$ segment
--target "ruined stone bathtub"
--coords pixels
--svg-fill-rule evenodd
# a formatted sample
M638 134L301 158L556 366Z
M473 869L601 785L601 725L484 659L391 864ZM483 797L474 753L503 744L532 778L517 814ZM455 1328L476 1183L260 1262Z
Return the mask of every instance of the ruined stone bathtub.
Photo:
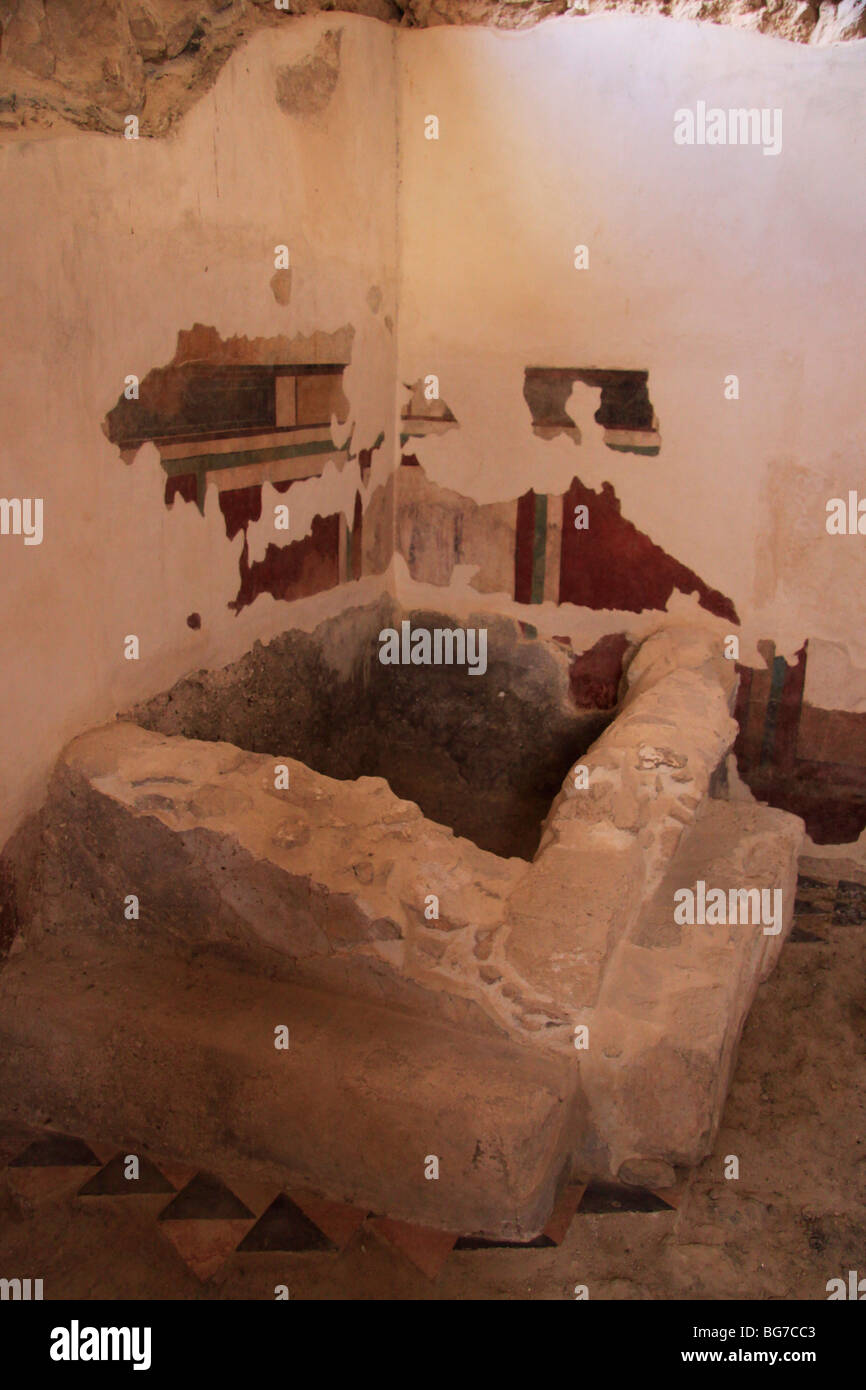
M526 659L501 627L485 701L520 695L544 725L521 748L518 718L502 787L480 814L460 805L473 774L444 746L461 779L457 794L436 792L428 749L420 760L419 800L435 798L487 842L520 846L524 856L492 852L430 817L377 776L333 777L290 754L300 721L286 719L281 696L250 692L248 728L237 725L237 674L207 673L126 717L74 740L60 760L43 814L19 853L21 936L0 981L0 1086L24 1114L198 1163L294 1181L391 1216L466 1233L529 1239L541 1230L564 1181L590 1175L659 1188L708 1153L721 1115L740 1032L758 984L774 966L791 921L802 822L786 813L709 795L737 730L729 712L736 676L718 641L697 630L671 629L645 641L628 666L617 711L577 715L549 658ZM701 883L726 893L755 888L782 892L779 920L683 924L674 917L675 893ZM561 783L539 828L525 825L556 765ZM541 779L508 800L534 739ZM345 729L315 753L347 772ZM353 699L378 674L362 664ZM236 742L217 741L230 710Z

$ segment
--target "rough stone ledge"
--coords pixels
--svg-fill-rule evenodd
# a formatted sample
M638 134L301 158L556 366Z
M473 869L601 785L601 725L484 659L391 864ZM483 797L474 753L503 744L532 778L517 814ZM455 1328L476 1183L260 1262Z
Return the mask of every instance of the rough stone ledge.
M259 28L292 25L303 16L325 11L336 16L342 11L402 26L477 25L509 29L527 28L551 17L568 16L575 21L613 11L721 24L816 46L859 39L866 35L866 0L699 0L481 0L343 0L338 6L316 0L293 0L291 13L277 11L272 0L215 0L197 5L177 0L76 0L72 22L65 6L47 4L45 0L1 0L0 15L0 141L70 126L111 133L121 131L126 113L139 113L143 136L165 136L215 80L231 53ZM306 96L310 111L317 109L318 62L326 91L332 76L324 57L312 58L299 78L309 86Z
M563 1063L402 1013L227 970L211 961L190 963L137 944L65 947L43 942L41 950L15 950L0 979L0 1107L7 1120L102 1135L120 1145L139 1145L193 1164L291 1185L310 1185L333 1199L441 1229L501 1238L531 1239L542 1230L567 1171L575 1121L574 1073ZM283 1023L289 1028L289 1049L274 1048L274 1028ZM439 1180L424 1178L427 1155L439 1157Z
M134 930L184 950L220 949L251 968L397 1005L548 1050L572 1051L574 1021L596 1004L608 962L656 890L708 793L711 776L732 744L736 726L728 713L736 675L711 636L699 630L672 628L646 640L630 665L620 714L581 760L590 785L575 791L571 772L554 802L534 862L494 856L423 816L415 803L399 799L381 777L339 781L315 772L297 760L243 752L232 745L160 735L121 721L73 740L60 758L43 813L41 878L31 888L28 934L120 936ZM138 898L140 920L130 926L122 910L130 893ZM289 787L276 788L275 773L287 768Z
M605 1137L609 1168L623 1180L661 1188L672 1184L675 1167L696 1165L711 1151L732 1077L740 1035L760 983L772 972L793 922L799 852L805 830L800 818L758 805L708 801L654 895L617 948L606 970L597 1008L587 1015L592 1043L581 1066L581 1081L590 1108L585 1134ZM727 893L747 887L781 891L782 919L777 932L766 933L762 924L676 925L673 912L675 890L695 887L698 880Z
M714 640L700 631L670 629L645 641L629 668L622 711L582 759L590 786L575 791L570 773L553 805L533 864L488 853L424 817L415 803L399 799L380 777L338 782L293 759L244 752L229 744L163 736L123 721L84 734L65 749L49 789L44 822L43 883L35 889L30 933L106 935L136 930L190 949L209 947L231 952L252 968L438 1015L479 1031L503 1033L547 1050L571 1051L574 1019L597 1000L607 961L660 879L708 791L711 775L732 744L736 726L729 713L734 670L714 654ZM140 919L131 927L122 908L130 893L138 897ZM288 770L288 789L275 786L280 767ZM438 898L438 916L429 915L430 894Z
M299 761L243 752L232 745L158 735L124 722L84 734L66 749L50 786L43 831L42 882L35 891L27 938L118 940L132 932L187 954L204 949L232 954L245 968L439 1016L468 1028L500 1035L504 1025L487 1009L474 948L476 937L500 926L509 889L528 867L525 861L500 859L423 817L416 804L398 799L383 779L366 777L344 782L314 772ZM123 904L130 893L138 898L140 919L126 922ZM439 918L425 918L425 901L431 893L439 899ZM275 768L288 768L289 789L275 789Z

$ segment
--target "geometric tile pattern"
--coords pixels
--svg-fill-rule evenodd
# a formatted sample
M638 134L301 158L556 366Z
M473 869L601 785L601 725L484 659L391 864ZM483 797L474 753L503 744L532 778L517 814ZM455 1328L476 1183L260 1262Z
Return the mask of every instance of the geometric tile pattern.
M9 1167L28 1169L48 1167L53 1168L100 1167L99 1160L90 1147L81 1139L58 1133L48 1132L44 1135L34 1140L14 1159L10 1162Z
M175 1193L175 1188L149 1159L144 1156L138 1156L138 1177L126 1177L130 1167L128 1160L132 1155L119 1153L103 1168L82 1186L78 1195L82 1197L99 1196L131 1196Z
M581 1215L639 1213L649 1213L669 1210L671 1204L652 1192L644 1189L628 1187L600 1182L591 1182L587 1188L580 1205Z
M238 1252L256 1252L275 1251L290 1252L313 1251L335 1251L337 1247L286 1193L280 1193L245 1236L237 1247Z
M200 1281L210 1280L234 1255L247 1257L275 1253L305 1253L338 1258L358 1231L366 1230L423 1273L431 1281L435 1281L452 1250L543 1249L561 1245L576 1214L665 1210L676 1204L677 1194L667 1193L660 1197L638 1190L572 1183L562 1191L543 1234L528 1242L486 1240L385 1218L300 1188L254 1201L252 1187L240 1181L236 1184L254 1202L258 1216L225 1181L212 1173L194 1172L178 1192L162 1170L177 1174L184 1171L169 1162L157 1163L140 1153L137 1179L127 1178L129 1153L118 1153L79 1188L82 1165L99 1166L93 1151L80 1139L49 1134L33 1142L12 1162L20 1169L25 1162L39 1165L69 1163L65 1173L73 1177L72 1193L92 1201L137 1195L169 1198L155 1216L157 1227Z
M455 1234L404 1222L385 1217L373 1217L368 1224L375 1235L407 1259L431 1281L435 1280L454 1246L456 1238Z
M161 1233L170 1241L187 1265L200 1280L204 1281L217 1272L255 1221L252 1211L216 1175L201 1172L196 1174L158 1215Z
M187 1266L202 1283L218 1272L230 1257L251 1224L248 1220L195 1218L169 1221L159 1224L158 1231L171 1244Z
M326 1199L306 1190L293 1190L291 1196L296 1205L333 1244L341 1252L366 1220L368 1212L350 1205Z
M828 915L833 913L838 885L800 874L798 878L794 911L796 916L809 915Z
M840 880L837 887L832 920L834 926L845 925L861 925L866 923L866 886L857 882Z
M794 911L795 919L790 939L794 943L827 941L827 931L832 927L866 925L866 885L851 880L825 881L806 875L799 875Z
M216 1176L202 1172L193 1177L160 1214L158 1219L162 1222L186 1220L254 1220L253 1212Z

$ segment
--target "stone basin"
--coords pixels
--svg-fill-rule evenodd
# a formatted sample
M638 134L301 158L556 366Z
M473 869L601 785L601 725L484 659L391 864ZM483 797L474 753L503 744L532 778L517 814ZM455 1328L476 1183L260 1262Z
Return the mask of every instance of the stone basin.
M197 1163L294 1179L395 1217L466 1233L527 1239L541 1231L563 1182L592 1176L659 1188L708 1153L720 1119L743 1024L759 983L772 969L791 923L802 822L787 813L718 797L719 774L737 731L730 712L737 677L717 638L698 629L669 628L644 641L627 666L615 715L569 709L564 672L550 656L528 658L514 634L493 619L493 659L486 699L497 700L499 687L542 720L535 782L519 773L532 745L518 733L498 760L476 739L459 770L464 790L475 776L484 813L463 819L496 844L495 810L505 810L505 840L533 853L498 854L427 815L380 776L334 777L298 757L298 720L287 722L279 699L252 699L247 726L234 734L258 749L218 739L221 710L238 709L238 672L209 673L70 743L58 762L43 812L16 849L22 931L0 982L0 1091L15 1098L17 1118L48 1113L74 1132L103 1132ZM676 923L673 895L701 881L725 892L756 888L782 892L780 921ZM405 774L443 814L456 803L452 793L437 794L431 762L442 687L425 710L412 693L423 754ZM537 806L556 762L561 783L541 823L520 837L516 811ZM341 653L356 702L358 658ZM447 774L455 765L456 740L443 746ZM284 1054L273 1043L281 1025L292 1039ZM430 1155L439 1159L438 1181L423 1176ZM269 711L270 727L255 726L256 705ZM485 807L484 776L499 782Z

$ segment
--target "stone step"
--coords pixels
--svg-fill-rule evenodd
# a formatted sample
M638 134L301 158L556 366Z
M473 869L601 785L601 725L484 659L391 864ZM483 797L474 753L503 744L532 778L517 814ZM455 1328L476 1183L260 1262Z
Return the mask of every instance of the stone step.
M14 950L0 979L0 1108L8 1119L101 1136L135 1152L135 1145L205 1168L315 1188L329 1197L408 1221L460 1233L529 1239L541 1232L567 1171L575 1121L577 1068L567 1062L401 1012L233 970L214 960L185 961L133 939L126 945L77 942L65 949L48 942ZM289 1048L275 1049L275 1028L289 1028ZM432 1156L438 1159L438 1180L424 1177Z

